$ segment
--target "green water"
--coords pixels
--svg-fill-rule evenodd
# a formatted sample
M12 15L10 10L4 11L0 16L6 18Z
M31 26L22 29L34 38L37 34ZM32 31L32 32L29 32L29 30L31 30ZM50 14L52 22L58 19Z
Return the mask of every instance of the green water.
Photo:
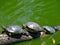
M25 23L29 21L32 21L37 23L42 26L45 25L55 26L56 25L60 25L60 20L59 22L60 18L60 14L59 16L60 12L58 11L59 9L59 1L53 0L0 0L0 26L3 25L8 25L12 24L23 25L21 24ZM40 45L41 43L41 39L34 39L32 40L23 42L15 44L13 45ZM1 27L0 29L0 33L2 31Z

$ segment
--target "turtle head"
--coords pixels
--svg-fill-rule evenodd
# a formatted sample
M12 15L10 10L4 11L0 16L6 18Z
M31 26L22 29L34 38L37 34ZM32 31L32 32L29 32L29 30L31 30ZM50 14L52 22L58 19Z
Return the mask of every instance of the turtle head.
M22 27L24 29L27 27L23 24Z
M24 29L28 31L28 29L29 29L27 25L23 24L22 27L22 29Z
M6 26L2 25L2 27L1 25L2 29L6 30Z

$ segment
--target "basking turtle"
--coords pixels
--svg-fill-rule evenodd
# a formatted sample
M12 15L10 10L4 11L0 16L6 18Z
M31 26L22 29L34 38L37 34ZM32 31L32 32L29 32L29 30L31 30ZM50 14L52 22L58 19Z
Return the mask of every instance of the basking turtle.
M43 28L36 23L34 22L28 22L25 24L23 24L23 28L27 30L28 31L33 32L44 31Z
M44 29L36 23L34 22L28 22L24 24L23 23L23 28L27 30L30 34L32 37L37 38L35 37L40 37L41 33L40 35L40 32L44 32Z
M60 30L60 26L55 26L54 29L56 30Z
M29 33L25 30L23 30L20 26L16 25L12 25L6 26L3 25L2 28L5 30L1 33L5 33L4 32L10 36L13 35L20 34L18 35L23 34L29 35Z
M51 34L55 33L55 29L49 26L43 26L43 27L46 32L47 33L51 33Z

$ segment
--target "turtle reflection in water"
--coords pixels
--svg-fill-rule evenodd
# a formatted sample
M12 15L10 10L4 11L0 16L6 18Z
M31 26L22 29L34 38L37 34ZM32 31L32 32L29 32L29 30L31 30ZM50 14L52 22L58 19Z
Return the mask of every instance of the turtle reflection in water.
M44 32L43 28L36 23L34 22L26 22L28 23L23 24L23 29L27 30L33 38L37 38L40 37L42 31L43 32Z
M5 29L1 32L3 33L7 33L6 34L11 37L19 38L23 35L27 35L28 37L29 33L25 30L23 30L20 26L16 25L13 25L5 26L3 24L2 28Z

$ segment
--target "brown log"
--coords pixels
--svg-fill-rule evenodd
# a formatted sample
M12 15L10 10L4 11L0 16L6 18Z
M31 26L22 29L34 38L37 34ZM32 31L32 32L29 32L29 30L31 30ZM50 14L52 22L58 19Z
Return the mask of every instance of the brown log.
M0 37L0 45L4 45L11 44L17 42L28 40L32 39L32 37L30 36L26 36L24 35L20 37L22 38L15 38L9 37L9 36L5 34L1 34Z

